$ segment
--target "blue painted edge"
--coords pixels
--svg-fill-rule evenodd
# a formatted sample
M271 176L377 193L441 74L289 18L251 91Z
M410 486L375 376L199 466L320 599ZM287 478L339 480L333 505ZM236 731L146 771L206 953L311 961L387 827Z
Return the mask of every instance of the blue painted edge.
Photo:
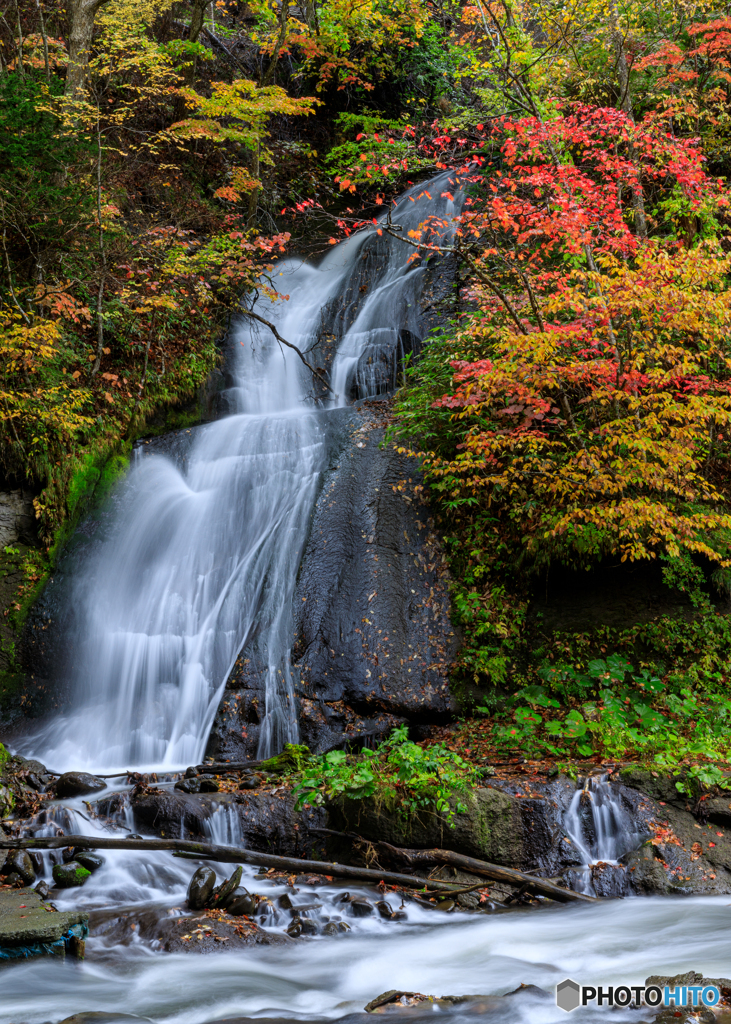
M22 946L0 946L0 961L6 960L23 959L45 955L65 956L68 951L72 939L85 940L89 934L88 924L83 922L72 926L60 939L47 943L38 943Z

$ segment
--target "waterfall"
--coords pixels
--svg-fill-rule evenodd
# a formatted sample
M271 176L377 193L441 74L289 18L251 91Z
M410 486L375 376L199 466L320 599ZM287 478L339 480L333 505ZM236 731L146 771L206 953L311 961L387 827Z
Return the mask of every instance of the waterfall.
M245 844L238 809L235 804L222 804L215 807L209 816L202 821L202 830L208 841L215 845L222 846L232 846L242 848Z
M579 867L575 872L574 888L589 894L594 894L593 876L595 868L600 865L604 868L623 870L618 863L620 857L635 847L637 838L631 818L621 801L621 797L612 786L605 775L588 777L576 789L563 819L564 830L573 847Z
M268 329L243 320L234 328L226 418L196 429L184 469L158 454L136 459L119 494L113 526L91 556L72 597L78 625L73 636L72 708L33 740L32 751L60 771L67 767L172 769L201 761L227 676L244 645L253 646L265 673L266 708L260 732L259 756L267 756L298 737L294 671L290 662L293 589L325 463L323 407L312 394L312 379L295 352L277 344ZM279 264L272 280L287 301L257 300L256 312L275 323L281 336L303 351L315 350L325 334L339 342L331 375L335 406L390 390L394 386L398 354L419 346L419 296L425 271L412 246L374 225L334 247L317 267L291 258ZM446 172L424 185L412 188L391 211L392 221L405 237L428 217L439 217L434 239L450 237L463 194Z

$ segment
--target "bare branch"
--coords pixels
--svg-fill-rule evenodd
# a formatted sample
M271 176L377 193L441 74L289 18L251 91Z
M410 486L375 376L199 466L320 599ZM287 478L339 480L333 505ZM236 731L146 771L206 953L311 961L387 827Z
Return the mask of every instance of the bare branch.
M298 356L303 363L310 371L326 388L334 397L338 397L333 391L323 373L309 363L299 348L286 340L280 335L274 324L251 310L245 309L244 315L257 321L269 328L279 343L293 350Z

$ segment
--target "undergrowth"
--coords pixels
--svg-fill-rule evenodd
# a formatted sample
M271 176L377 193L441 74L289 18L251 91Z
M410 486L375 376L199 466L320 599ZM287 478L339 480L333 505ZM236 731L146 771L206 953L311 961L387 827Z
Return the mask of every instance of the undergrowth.
M380 802L398 806L403 815L427 809L433 809L443 814L452 828L455 813L467 811L461 796L478 780L478 769L441 742L424 748L408 739L408 726L400 726L385 740L374 749L366 749L357 755L335 750L313 759L295 786L297 808L307 804L316 806L341 796L354 800L373 798Z

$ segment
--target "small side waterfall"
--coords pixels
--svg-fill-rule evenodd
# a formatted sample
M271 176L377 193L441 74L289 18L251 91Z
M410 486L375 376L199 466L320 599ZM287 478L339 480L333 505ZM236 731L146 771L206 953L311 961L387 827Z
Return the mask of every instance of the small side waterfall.
M136 459L121 492L113 528L88 561L72 599L77 620L71 681L74 708L33 740L31 752L60 770L67 767L171 769L200 761L227 676L242 647L249 644L265 672L266 707L259 735L259 756L267 756L298 736L291 654L293 589L325 461L321 408L312 395L312 380L293 350L279 346L267 330L243 321L235 330L228 369L234 381L227 395L231 416L196 430L184 471L160 455ZM333 248L317 268L294 259L281 262L274 282L287 301L257 300L257 312L276 324L280 335L303 351L315 350L325 333L339 342L331 376L337 404L387 391L394 385L398 352L419 343L419 297L425 271L412 246L374 225ZM428 218L435 218L433 238L449 238L464 195L451 174L445 173L409 191L391 211L392 222L404 237Z
M215 807L211 814L203 820L202 825L203 831L207 839L215 845L243 847L245 844L242 832L241 822L236 805L225 804Z
M620 797L605 775L595 777L588 777L578 786L564 815L563 822L564 830L574 849L578 866L573 873L573 889L591 894L595 891L594 879L597 869L623 871L618 862L621 856L635 847L637 838L631 818L621 801Z

